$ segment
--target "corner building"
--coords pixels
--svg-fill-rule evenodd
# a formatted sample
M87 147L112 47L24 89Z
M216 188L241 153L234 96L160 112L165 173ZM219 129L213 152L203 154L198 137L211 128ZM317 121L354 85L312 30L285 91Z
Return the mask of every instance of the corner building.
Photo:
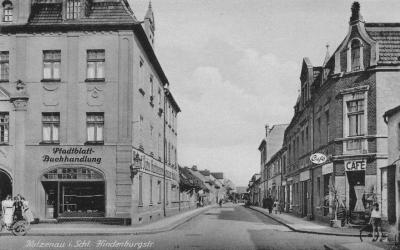
M288 159L284 176L287 192L286 201L288 209L297 215L329 221L333 216L334 193L336 192L341 205L339 211L341 215L347 214L346 222L357 224L368 222L370 208L373 202L379 202L382 213L382 218L390 223L393 216L389 214L391 210L388 206L388 173L387 169L388 161L387 151L388 141L388 132L382 117L386 110L398 105L400 86L399 60L400 52L400 23L366 23L360 13L360 6L356 1L352 6L352 14L350 18L348 33L332 55L327 54L322 66L313 66L307 58L304 59L301 74L301 93L295 105L295 115L285 132L284 147L287 151ZM310 154L319 152L328 156L328 161L321 165L310 163Z
M0 111L1 129L0 162L0 196L21 194L29 200L35 217L41 219L94 217L107 218L123 218L135 225L163 217L164 207L167 215L176 210L179 197L177 159L177 115L180 110L171 93L164 90L168 81L153 50L154 36L154 16L150 5L143 24L138 21L125 0L54 0L50 1L4 0L0 6Z

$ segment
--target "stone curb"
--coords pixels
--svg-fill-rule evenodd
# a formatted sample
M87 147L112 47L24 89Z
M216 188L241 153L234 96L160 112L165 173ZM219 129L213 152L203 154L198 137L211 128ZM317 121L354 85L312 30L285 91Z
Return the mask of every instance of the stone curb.
M210 209L217 206L213 205L199 209L194 213L188 216L171 223L170 225L164 226L160 228L139 230L141 228L134 228L130 231L124 228L124 231L118 231L121 229L109 229L101 231L101 229L97 232L89 232L65 233L59 232L43 233L37 232L39 233L32 233L28 232L26 236L100 236L123 235L136 235L153 234L170 231L185 223L189 221ZM0 235L13 235L10 233L0 233ZM110 230L116 230L113 232L107 232Z
M322 232L310 231L304 230L300 230L295 228L276 218L263 211L256 209L250 206L246 207L249 208L262 214L281 224L285 226L291 230L295 232L302 233L312 234L325 235L344 236L351 237L359 237L359 234L352 234L340 233ZM367 234L363 234L362 237L367 236Z

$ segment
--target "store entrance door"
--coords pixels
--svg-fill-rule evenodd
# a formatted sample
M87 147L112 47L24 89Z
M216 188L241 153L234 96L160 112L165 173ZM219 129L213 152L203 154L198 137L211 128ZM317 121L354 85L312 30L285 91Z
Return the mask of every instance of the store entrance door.
M11 177L4 171L0 169L0 201L3 201L6 197L8 195L12 195L12 184ZM0 207L0 212L1 210L1 205Z
M102 174L94 170L84 167L71 167L67 168L63 167L50 171L43 175L42 182L46 195L46 217L49 218L72 217L105 217L105 182Z

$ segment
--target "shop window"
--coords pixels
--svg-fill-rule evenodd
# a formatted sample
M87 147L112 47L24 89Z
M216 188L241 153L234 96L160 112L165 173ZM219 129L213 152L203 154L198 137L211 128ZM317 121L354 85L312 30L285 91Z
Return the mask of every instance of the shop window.
M323 215L326 216L329 214L329 210L330 196L329 188L330 174L328 174L323 176L323 183L324 187L323 190L324 194Z
M42 113L42 142L45 143L59 143L59 138L60 118L60 114L58 113Z
M351 101L347 102L347 111L349 131L349 136L354 136L363 135L364 131L364 100L354 100L356 101Z
M9 113L2 113L4 112L0 113L0 143L8 143L9 141Z
M104 113L87 113L87 142L90 143L103 143L104 141L103 135L104 127Z
M6 22L12 22L13 20L13 6L11 1L7 0L5 1L4 1L2 5L3 5L3 21Z
M7 51L1 51L0 54L0 81L6 82L9 81L9 52Z
M69 19L78 19L79 17L80 12L81 8L81 4L80 0L67 0L67 5L66 18Z
M60 80L60 75L61 55L61 51L59 50L55 50L49 51L51 50L46 50L44 51L43 52L43 80Z
M105 66L105 50L87 50L87 81L104 81L105 79L104 64Z

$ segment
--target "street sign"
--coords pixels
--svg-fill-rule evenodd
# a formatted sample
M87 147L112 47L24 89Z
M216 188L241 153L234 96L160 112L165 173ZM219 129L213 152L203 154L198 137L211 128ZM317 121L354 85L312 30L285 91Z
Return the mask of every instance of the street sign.
M320 153L315 153L310 156L310 161L315 164L322 164L326 162L327 161L327 157L324 154Z

